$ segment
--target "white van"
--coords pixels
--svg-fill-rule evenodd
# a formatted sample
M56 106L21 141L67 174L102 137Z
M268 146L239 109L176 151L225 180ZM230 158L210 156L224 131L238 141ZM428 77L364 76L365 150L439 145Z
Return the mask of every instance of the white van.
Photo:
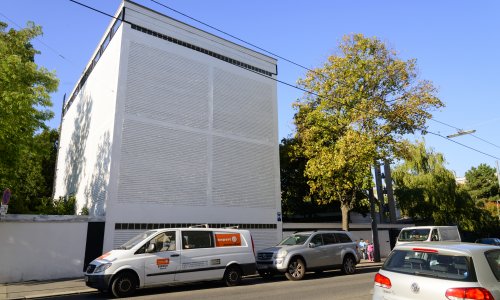
M398 237L396 244L397 245L410 242L433 241L456 241L460 242L461 238L457 226L418 226L414 227L406 227L402 229Z
M170 228L166 229L149 230L136 236L118 248L102 255L90 263L85 272L85 281L87 286L97 289L102 292L111 291L115 297L126 297L132 295L137 288L207 280L223 280L229 287L239 284L243 275L252 275L256 273L255 255L253 242L250 232L246 230L206 228Z

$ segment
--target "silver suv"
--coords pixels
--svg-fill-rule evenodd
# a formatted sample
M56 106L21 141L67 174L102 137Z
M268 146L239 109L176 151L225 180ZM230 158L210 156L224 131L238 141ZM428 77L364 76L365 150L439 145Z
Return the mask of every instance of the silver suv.
M356 270L356 265L360 260L357 249L357 245L354 241L350 233L345 231L315 231L311 232L299 232L285 238L276 246L258 251L256 256L257 268L260 276L267 279L278 273L284 273L289 280L301 280L307 271L321 271L329 269L336 269L340 268L346 274L353 274Z

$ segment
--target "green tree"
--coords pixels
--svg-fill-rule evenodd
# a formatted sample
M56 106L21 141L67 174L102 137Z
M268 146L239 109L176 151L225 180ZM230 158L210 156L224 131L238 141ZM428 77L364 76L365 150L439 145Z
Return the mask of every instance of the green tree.
M307 93L294 105L297 110L294 118L297 129L297 136L304 150L304 154L308 159L305 171L311 190L319 195L322 202L340 201L342 213L342 228L348 230L348 213L357 201L356 195L371 176L370 167L376 160L400 155L405 135L425 128L426 120L431 117L430 110L444 105L435 95L436 91L430 82L417 80L416 61L412 59L405 61L398 58L396 52L388 48L378 38L368 38L359 33L344 37L339 46L340 54L330 56L323 66L308 72L304 79L299 80L299 86L313 93Z
M20 153L20 158L15 168L7 168L8 176L2 176L0 179L0 184L9 186L13 193L9 208L9 213L49 213L47 207L52 207L51 200L53 189L53 184L57 151L58 131L51 129L46 129L33 137L33 142L29 149Z
M489 166L485 164L480 164L477 168L473 167L465 173L466 181L466 187L469 192L471 196L474 200L483 200L499 195L499 186L495 168Z
M6 32L7 24L0 22L0 154L0 169L9 166L14 166L18 163L23 151L28 151L32 144L34 134L41 129L47 128L44 122L53 117L53 112L47 109L52 106L49 94L57 90L58 80L53 73L48 71L44 68L39 68L34 61L35 55L40 52L33 48L30 41L42 33L41 27L29 22L27 28L19 30L10 29Z
M45 122L53 117L53 112L49 109L52 105L49 94L57 90L58 80L52 72L38 66L35 62L35 55L39 53L31 44L31 40L42 33L41 27L29 22L26 28L19 30L11 29L7 30L7 24L0 22L0 188L9 187L12 191L12 200L9 212L34 212L41 198L50 195L52 187L53 167L49 166L53 160L50 156L53 149L54 137L58 133L47 129Z
M282 208L283 216L286 217L298 214L306 214L311 213L311 209L307 206L312 202L306 200L310 200L310 189L307 183L307 180L304 175L304 171L307 160L304 156L300 154L300 150L297 139L291 138L283 138L279 146L280 162L281 196Z
M424 223L439 225L456 224L460 217L460 213L470 207L470 197L466 194L457 192L457 187L454 174L444 166L445 162L443 155L425 147L425 143L421 141L409 148L404 162L395 168L392 175L395 183L395 194L397 197L399 206L404 214Z

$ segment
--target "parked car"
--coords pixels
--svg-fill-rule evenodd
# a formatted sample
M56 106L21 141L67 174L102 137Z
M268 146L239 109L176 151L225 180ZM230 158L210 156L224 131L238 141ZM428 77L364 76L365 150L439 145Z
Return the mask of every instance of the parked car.
M500 299L500 248L495 246L471 243L445 242L421 242L419 243L410 243L396 246L386 260L379 272L375 275L374 284L373 300L386 300L423 299L427 300L452 299Z
M117 249L104 254L90 263L85 271L85 281L87 286L97 289L102 292L111 291L115 297L129 297L138 288L198 281L215 280L223 280L229 287L240 283L242 275L254 275L256 271L254 247L253 241L249 231L234 229L188 228L170 228L164 229L150 230L140 234L128 241Z
M460 242L461 240L460 234L457 226L416 226L412 227L406 227L402 229L397 239L396 243L397 245L410 242L415 242L424 241L428 242L435 241L453 241Z
M475 241L475 243L487 244L500 246L500 239L498 238L480 238Z
M289 280L301 280L307 271L320 271L330 269L336 269L340 268L346 274L353 274L356 270L356 265L360 260L356 245L350 233L345 231L315 231L313 232L304 232L296 233L283 239L277 246L258 251L256 259L258 272L264 278L269 278L278 273L284 273Z

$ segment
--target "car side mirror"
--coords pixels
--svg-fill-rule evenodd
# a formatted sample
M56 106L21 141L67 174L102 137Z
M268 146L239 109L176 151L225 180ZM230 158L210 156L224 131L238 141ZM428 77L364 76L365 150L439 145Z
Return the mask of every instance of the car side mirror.
M146 251L146 253L151 253L155 251L155 243L150 243L147 248Z
M315 248L316 246L316 244L311 242L311 243L308 244L309 248Z

